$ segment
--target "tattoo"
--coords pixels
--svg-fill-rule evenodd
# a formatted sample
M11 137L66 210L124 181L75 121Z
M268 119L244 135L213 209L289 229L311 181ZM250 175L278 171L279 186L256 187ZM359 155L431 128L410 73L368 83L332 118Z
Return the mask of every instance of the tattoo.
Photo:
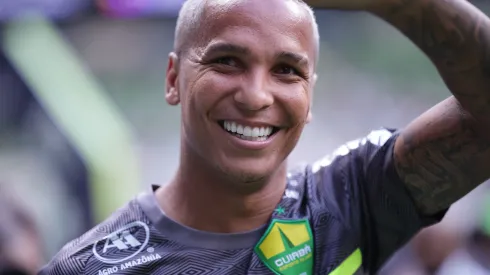
M395 146L395 158L397 171L411 193L422 212L426 214L433 214L445 209L490 177L490 19L465 0L386 0L390 5L374 12L397 28L409 38L431 59L454 96L442 102L411 123L400 135Z
M453 96L437 105L408 126L400 135L397 140L395 150L395 162L398 173L412 195L420 210L426 214L434 214L448 207L490 177L490 142L482 137L474 127L474 121L469 114L465 113L457 100Z

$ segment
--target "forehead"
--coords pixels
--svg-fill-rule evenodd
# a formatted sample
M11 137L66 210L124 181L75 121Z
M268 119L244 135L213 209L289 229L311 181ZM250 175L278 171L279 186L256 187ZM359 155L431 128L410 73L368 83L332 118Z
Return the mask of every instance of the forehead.
M305 7L294 0L209 0L204 9L201 23L203 26L201 35L205 37L203 47L217 40L223 40L236 44L247 44L248 47L259 46L264 49L283 51L300 51L311 56L312 61L314 59L315 45L314 29L312 20L314 20Z

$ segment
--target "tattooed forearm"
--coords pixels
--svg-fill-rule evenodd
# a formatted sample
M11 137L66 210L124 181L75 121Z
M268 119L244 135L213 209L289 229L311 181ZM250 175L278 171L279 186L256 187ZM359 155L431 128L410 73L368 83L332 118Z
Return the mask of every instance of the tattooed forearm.
M391 4L373 12L400 30L408 37L431 59L454 96L436 106L411 123L400 135L395 146L395 158L397 171L407 186L419 207L425 214L433 214L446 208L490 177L490 19L465 0L385 0Z
M398 173L406 184L421 211L427 214L434 214L446 208L490 177L490 143L474 129L474 119L466 112L462 108L459 103L454 97L450 97L421 116L407 127L401 134L396 142L395 155L396 166Z

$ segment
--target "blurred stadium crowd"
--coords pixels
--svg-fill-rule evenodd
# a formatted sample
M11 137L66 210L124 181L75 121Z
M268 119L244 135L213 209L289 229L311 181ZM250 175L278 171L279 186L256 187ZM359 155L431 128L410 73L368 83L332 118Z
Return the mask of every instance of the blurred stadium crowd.
M177 166L179 134L179 110L166 105L164 98L164 78L168 51L172 50L175 21L182 0L0 0L0 274L33 274L68 241L80 235L121 205L151 184L166 184ZM382 22L368 15L319 10L317 14L322 39L319 77L313 106L314 120L307 128L298 146L290 158L290 164L319 159L341 144L382 126L402 127L418 114L449 95L431 64L407 39ZM386 264L381 274L435 274L442 275L465 274L490 274L490 190L486 183L452 207L443 222L421 232ZM490 13L490 2L475 3L485 12Z

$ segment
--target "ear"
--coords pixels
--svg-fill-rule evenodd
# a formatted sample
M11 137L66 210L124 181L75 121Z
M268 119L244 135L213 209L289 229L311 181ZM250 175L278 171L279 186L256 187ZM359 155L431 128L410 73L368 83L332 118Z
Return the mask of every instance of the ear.
M179 65L177 54L171 51L168 58L168 65L166 75L166 99L167 103L173 106L180 104L180 95L177 78L178 78L178 63Z
M314 92L315 85L318 77L316 73L313 76L311 84L311 88L310 103L310 107L307 115L306 122L306 123L310 123L311 122L313 118L312 111L313 102Z

